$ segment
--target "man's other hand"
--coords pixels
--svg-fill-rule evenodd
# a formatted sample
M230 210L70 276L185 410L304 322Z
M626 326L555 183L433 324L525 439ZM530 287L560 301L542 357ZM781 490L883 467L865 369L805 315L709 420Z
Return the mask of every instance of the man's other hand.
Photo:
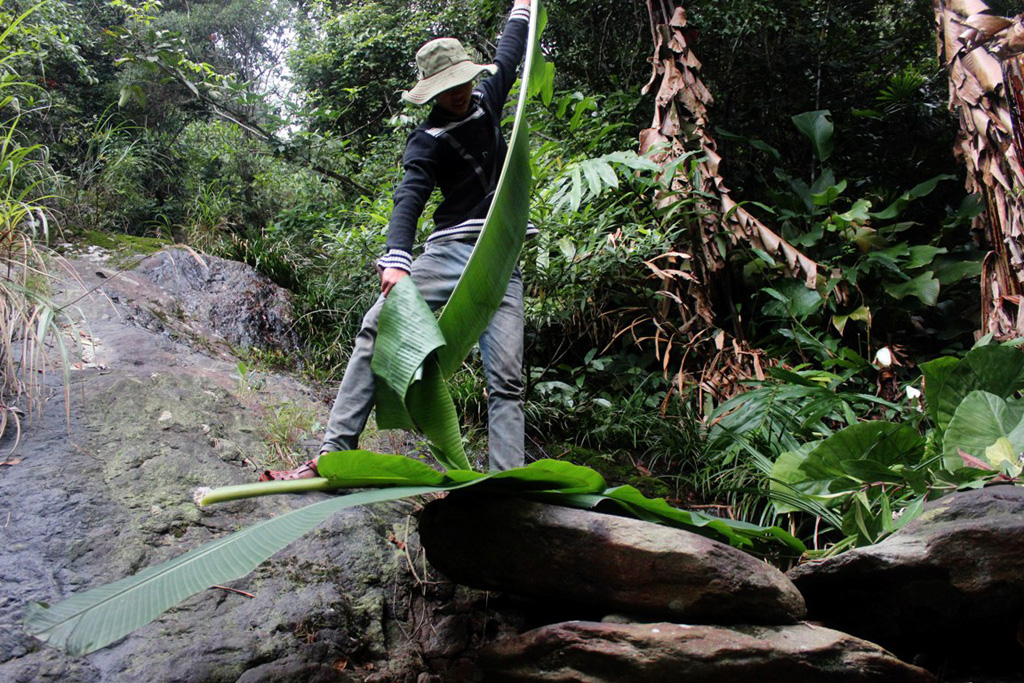
M394 285L401 279L409 275L406 271L398 268L385 268L381 273L381 286L382 294L386 297Z

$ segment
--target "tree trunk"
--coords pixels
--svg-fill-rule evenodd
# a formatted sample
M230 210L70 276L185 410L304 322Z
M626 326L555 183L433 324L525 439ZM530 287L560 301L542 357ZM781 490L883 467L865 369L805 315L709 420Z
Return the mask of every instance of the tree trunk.
M982 331L1001 339L1021 336L1024 331L1024 200L1024 178L1021 112L1024 108L1021 52L1024 48L1024 28L1019 17L1008 19L987 14L988 6L979 0L935 0L939 55L949 74L949 107L960 119L960 130L954 152L967 165L966 189L984 201L985 209L974 221L974 231L982 246L990 250L985 258L982 276Z

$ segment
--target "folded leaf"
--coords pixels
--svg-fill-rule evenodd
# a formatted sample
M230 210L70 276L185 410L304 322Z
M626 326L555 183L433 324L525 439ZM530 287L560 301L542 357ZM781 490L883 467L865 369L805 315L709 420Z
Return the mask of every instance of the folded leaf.
M334 488L353 488L391 486L420 486L425 485L436 486L447 482L444 474L433 469L424 463L405 456L357 450L325 453L318 458L317 468L321 476L326 478Z
M406 395L406 405L417 429L427 437L432 453L446 469L471 469L463 444L461 430L456 408L445 383L436 356L430 355L424 362L422 379L413 383Z
M378 426L385 428L413 428L415 424L407 409L406 398L409 387L421 375L424 362L430 354L445 344L445 339L437 325L434 314L410 278L402 278L391 289L380 314L375 350L371 365L378 380L376 393Z

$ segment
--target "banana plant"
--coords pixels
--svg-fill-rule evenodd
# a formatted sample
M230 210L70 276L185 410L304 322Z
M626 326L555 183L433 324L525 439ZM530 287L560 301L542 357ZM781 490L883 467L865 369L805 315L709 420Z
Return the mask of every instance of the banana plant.
M537 38L545 17L534 0L524 75L508 154L493 204L474 252L442 315L437 321L408 277L401 280L390 292L382 312L373 368L378 378L377 419L380 426L416 428L426 434L444 472L403 456L356 451L328 453L319 457L319 478L224 487L197 496L201 505L257 495L357 488L370 489L326 500L259 523L115 583L85 591L53 606L30 605L24 620L26 629L38 639L80 655L95 651L140 628L177 603L209 587L239 578L335 513L350 507L472 487L499 495L515 495L580 508L613 507L623 514L681 527L748 549L779 545L798 555L805 547L781 528L764 528L674 508L662 499L648 499L630 486L610 488L600 474L588 468L553 460L541 460L509 471L485 474L472 470L464 453L457 415L444 381L463 361L498 306L521 249L526 226L531 181L525 106L527 96L550 89L551 69L541 61Z

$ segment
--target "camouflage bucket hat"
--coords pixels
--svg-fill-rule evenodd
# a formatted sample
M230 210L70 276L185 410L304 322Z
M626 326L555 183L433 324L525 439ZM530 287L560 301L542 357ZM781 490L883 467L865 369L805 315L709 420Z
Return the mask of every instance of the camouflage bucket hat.
M423 45L416 54L416 62L419 73L419 81L412 89L402 94L403 100L415 104L424 104L442 92L451 88L471 81L481 73L495 74L498 68L492 64L487 65L477 64L473 62L460 42L453 38L438 38Z

